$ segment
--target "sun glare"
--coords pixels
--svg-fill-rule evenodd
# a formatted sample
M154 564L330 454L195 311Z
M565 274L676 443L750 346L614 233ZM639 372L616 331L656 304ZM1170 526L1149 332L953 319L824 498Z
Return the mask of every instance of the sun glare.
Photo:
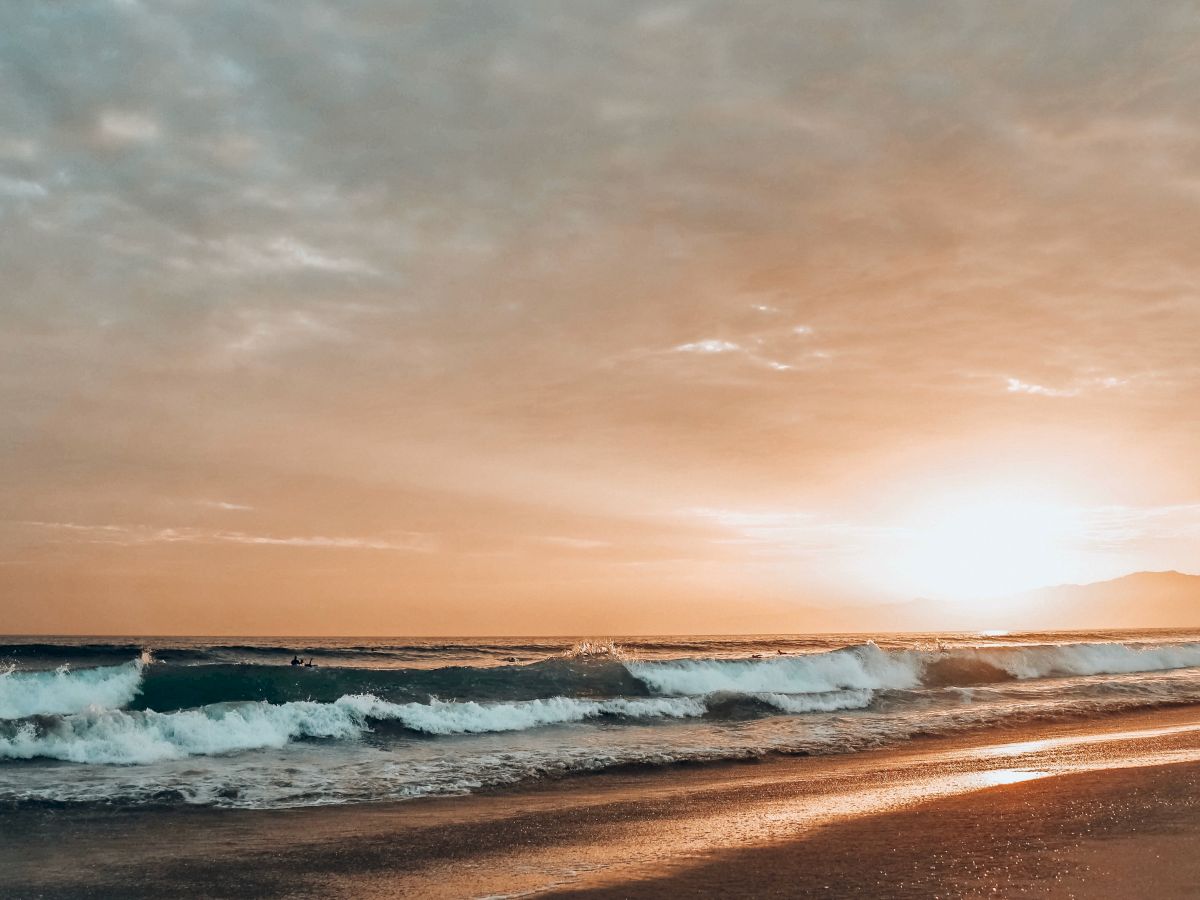
M980 496L951 498L925 507L904 530L906 538L901 570L918 591L941 599L966 600L997 597L1063 581L1074 569L1071 544L1078 534L1077 516L1068 506L995 492Z

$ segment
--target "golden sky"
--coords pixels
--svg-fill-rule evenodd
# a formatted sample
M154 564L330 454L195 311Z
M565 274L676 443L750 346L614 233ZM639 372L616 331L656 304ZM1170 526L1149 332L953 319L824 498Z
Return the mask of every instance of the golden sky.
M1187 3L537 3L128 3L12 4L0 14L0 629L13 632L450 634L810 631L836 619L819 610L920 597L961 604L1050 583L1104 579L1139 569L1200 569L1200 12Z

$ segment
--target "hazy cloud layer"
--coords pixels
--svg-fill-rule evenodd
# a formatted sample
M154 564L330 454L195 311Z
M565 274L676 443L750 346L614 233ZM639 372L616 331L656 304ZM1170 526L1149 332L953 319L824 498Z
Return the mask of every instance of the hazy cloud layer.
M631 608L660 600L663 621L710 601L756 593L785 604L835 592L814 552L756 581L756 544L778 539L776 526L739 526L679 510L767 511L814 546L859 547L834 527L809 540L812 522L890 529L913 496L948 479L1039 485L1084 508L1162 509L1200 504L1200 296L1199 13L1187 3L448 3L129 2L7 5L0 13L0 416L0 558L9 593L68 618L130 591L167 599L289 591L312 611L358 592L352 622L388 630L454 630L482 605L533 627L566 596ZM1106 531L1123 564L1164 562L1147 547L1164 521L1174 567L1200 567L1170 516L1131 514ZM188 536L168 547L70 549L34 521ZM388 535L429 535L421 553L344 560L303 541L389 542ZM254 549L254 535L290 541L288 565L220 556Z

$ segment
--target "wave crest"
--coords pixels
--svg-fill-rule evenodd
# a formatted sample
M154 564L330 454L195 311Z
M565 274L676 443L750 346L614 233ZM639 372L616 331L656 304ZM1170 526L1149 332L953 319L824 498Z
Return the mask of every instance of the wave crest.
M63 667L53 671L24 672L10 668L0 674L0 719L16 719L36 715L60 715L81 712L90 708L118 708L131 702L141 690L145 661L140 658L121 665L74 670Z
M813 694L844 690L910 690L921 687L965 686L1019 680L1163 671L1200 666L1200 643L1150 644L1108 642L930 650L885 650L871 642L830 651L759 659L689 659L647 662L625 662L625 669L654 693L672 696L702 696L719 692L743 693Z
M300 737L353 738L361 734L362 726L353 716L329 704L297 702L276 706L263 703L221 705L169 713L111 710L90 712L20 723L8 736L0 736L0 758L22 759L47 758L82 763L136 764L203 755L214 755L254 749L279 748Z
M828 652L752 660L691 659L660 662L626 663L626 668L654 692L674 696L700 696L720 692L747 694L811 694L845 690L907 689L919 686L921 673L919 661L912 653L884 651L872 642Z
M686 718L704 715L708 708L703 702L690 698L650 698L595 700L582 700L565 697L491 704L432 700L428 703L393 704L368 695L340 698L337 704L354 710L365 718L398 722L411 730L434 735L519 731L542 726L571 723L608 716L630 718Z
M152 711L95 710L69 715L40 717L9 726L6 733L0 732L0 758L19 759L46 758L83 763L138 764L195 756L217 755L257 749L278 748L302 738L355 739L370 730L370 722L394 721L413 731L436 735L517 731L608 716L631 718L681 718L705 715L707 708L703 701L687 698L614 699L594 702L563 697L486 705L470 702L389 703L372 695L350 695L331 703L296 701L277 705L263 702L218 704L197 709L160 713Z

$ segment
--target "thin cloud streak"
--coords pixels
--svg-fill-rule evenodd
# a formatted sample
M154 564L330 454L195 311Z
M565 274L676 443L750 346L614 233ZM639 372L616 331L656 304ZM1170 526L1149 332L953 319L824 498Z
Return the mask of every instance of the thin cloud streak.
M681 344L673 348L678 352L686 353L717 354L737 352L742 349L739 345L731 342L717 339L707 339L695 342Z
M17 524L76 535L79 540L128 546L158 543L224 543L250 545L361 550L379 550L424 553L433 552L437 546L433 535L412 533L398 537L376 538L313 536L280 536L224 530L209 530L187 527L159 527L29 521Z

